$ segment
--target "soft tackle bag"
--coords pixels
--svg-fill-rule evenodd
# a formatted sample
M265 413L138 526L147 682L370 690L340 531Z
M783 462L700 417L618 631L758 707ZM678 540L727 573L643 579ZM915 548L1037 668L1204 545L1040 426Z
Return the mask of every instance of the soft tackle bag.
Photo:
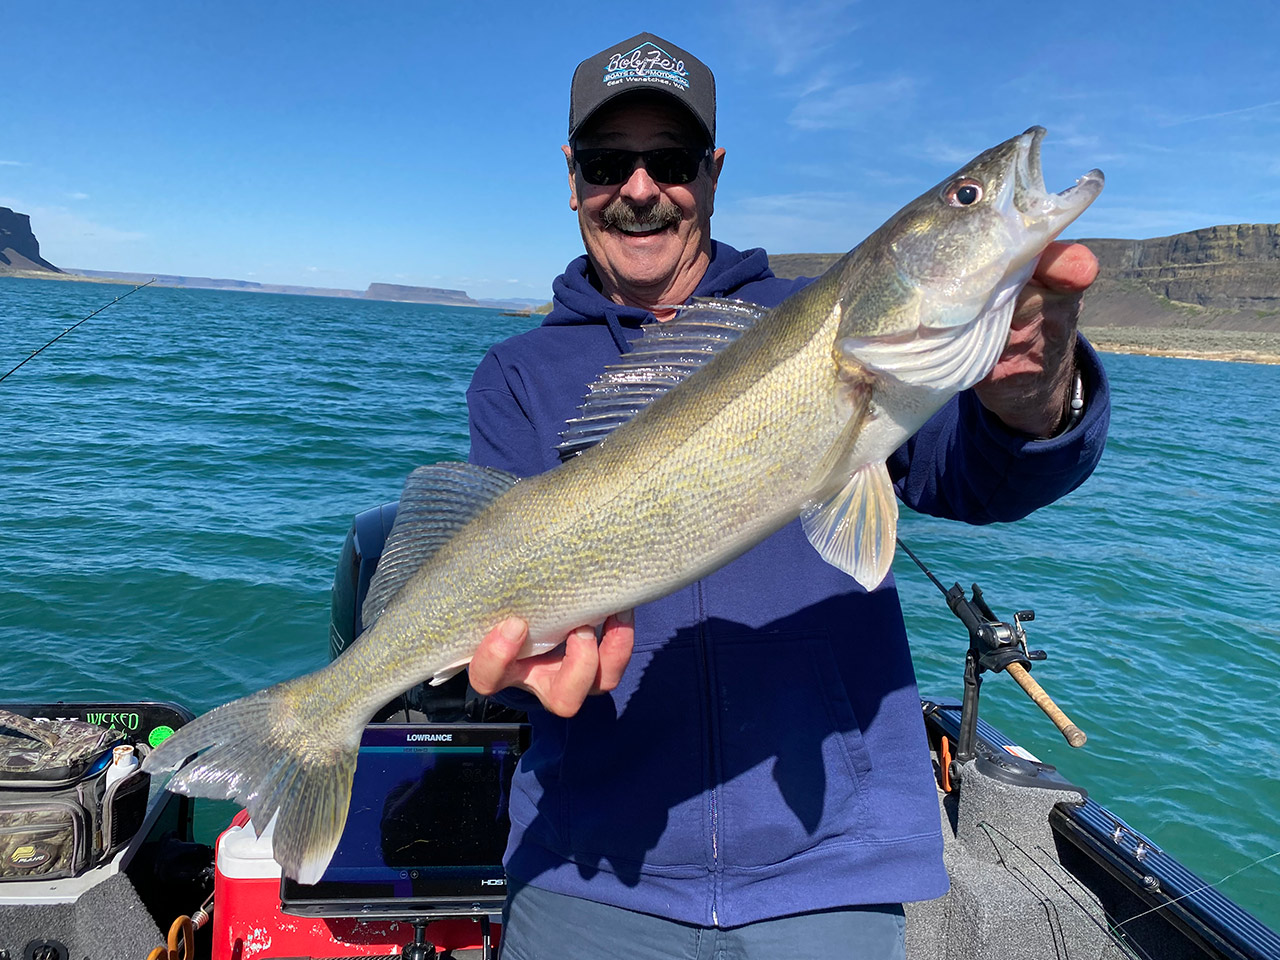
M125 845L141 825L146 811L149 779L136 765L144 748L121 731L75 720L34 720L0 709L0 882L35 879L50 880L74 876L103 862Z

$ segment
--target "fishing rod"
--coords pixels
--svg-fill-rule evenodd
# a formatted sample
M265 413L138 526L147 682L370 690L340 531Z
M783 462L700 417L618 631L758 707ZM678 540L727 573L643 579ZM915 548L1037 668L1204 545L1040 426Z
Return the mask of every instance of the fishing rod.
M979 584L972 584L972 600L957 582L948 590L900 538L896 543L941 592L953 613L966 627L970 636L970 647L966 657L960 733L956 757L958 761L973 759L978 711L978 696L982 671L1007 671L1055 725L1072 747L1081 747L1087 740L1086 734L1070 720L1029 673L1031 662L1045 660L1048 654L1041 650L1028 650L1023 624L1034 620L1034 610L1016 611L1011 624L998 620L986 602Z
M34 351L9 371L0 376L0 381L5 380L32 359L50 346L99 313L145 286L155 283L157 278L153 278L145 283L135 285L132 289L100 307L73 325L65 329L59 334Z

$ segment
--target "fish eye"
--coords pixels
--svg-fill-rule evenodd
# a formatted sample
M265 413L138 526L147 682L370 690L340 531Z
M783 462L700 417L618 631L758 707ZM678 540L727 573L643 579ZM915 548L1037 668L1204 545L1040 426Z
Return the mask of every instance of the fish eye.
M983 196L983 188L981 183L971 178L963 178L949 184L944 193L945 200L953 207L961 207L970 206L979 202Z

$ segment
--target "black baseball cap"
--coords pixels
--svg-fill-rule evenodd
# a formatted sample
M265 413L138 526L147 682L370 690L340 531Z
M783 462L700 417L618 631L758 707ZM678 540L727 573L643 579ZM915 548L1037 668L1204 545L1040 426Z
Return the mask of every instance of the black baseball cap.
M677 46L650 33L643 33L612 46L579 63L572 80L569 116L569 136L570 142L585 122L601 107L620 96L639 91L651 91L671 96L689 111L706 133L710 144L715 144L715 82L711 70L698 59Z

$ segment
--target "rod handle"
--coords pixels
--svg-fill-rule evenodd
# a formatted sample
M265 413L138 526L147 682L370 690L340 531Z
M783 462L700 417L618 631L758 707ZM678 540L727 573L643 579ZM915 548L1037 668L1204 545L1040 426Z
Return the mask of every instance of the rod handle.
M1071 746L1077 748L1083 746L1087 739L1086 734L1071 721L1023 666L1017 663L1012 663L1005 667L1007 671L1054 724Z

